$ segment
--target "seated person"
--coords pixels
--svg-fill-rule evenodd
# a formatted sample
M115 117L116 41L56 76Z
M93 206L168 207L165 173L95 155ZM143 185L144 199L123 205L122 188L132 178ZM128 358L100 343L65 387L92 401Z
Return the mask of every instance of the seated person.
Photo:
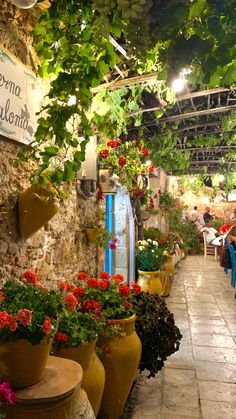
M219 237L218 238L219 234L216 229L212 227L212 219L210 219L205 223L205 227L202 228L201 231L202 232L206 234L206 241L207 245L220 246L221 246L222 238L223 237Z
M236 208L234 208L233 212L230 217L230 220L236 219Z
M230 245L231 244L232 244L234 248L234 249L236 253L236 225L233 225L229 231L228 232L227 237L226 237ZM236 221L236 218L233 220Z

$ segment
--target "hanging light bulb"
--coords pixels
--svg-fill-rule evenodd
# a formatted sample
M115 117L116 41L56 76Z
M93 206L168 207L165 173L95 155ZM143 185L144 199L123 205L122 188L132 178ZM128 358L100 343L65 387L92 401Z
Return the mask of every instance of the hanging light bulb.
M33 7L37 2L37 0L10 0L12 4L18 7L23 9L27 9Z
M173 91L174 89L176 93L181 92L185 87L185 80L182 78L179 78L175 79L172 83L172 85Z

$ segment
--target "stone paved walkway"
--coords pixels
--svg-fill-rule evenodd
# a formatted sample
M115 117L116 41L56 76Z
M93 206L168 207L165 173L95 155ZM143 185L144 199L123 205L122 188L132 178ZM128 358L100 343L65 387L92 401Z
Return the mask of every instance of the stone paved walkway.
M133 419L181 419L187 418L220 419L236 419L236 301L234 297L235 291L230 285L230 275L225 275L219 266L219 262L215 262L212 256L208 256L206 261L202 256L190 256L183 261L175 277L170 296L167 300L170 310L174 313L176 322L183 335L179 351L171 356L165 364L165 368L154 378L147 380L143 374L134 389L131 398L135 405L135 409L129 417Z

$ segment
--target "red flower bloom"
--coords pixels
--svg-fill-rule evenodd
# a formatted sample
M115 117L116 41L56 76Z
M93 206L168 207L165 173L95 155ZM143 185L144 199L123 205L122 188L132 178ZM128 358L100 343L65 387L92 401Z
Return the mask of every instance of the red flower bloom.
M125 300L123 303L123 304L125 307L125 308L129 309L133 306L132 305L128 300Z
M32 319L32 311L27 309L21 309L23 310L19 310L17 316L17 321L24 326L28 326L31 325Z
M134 191L134 193L136 196L143 197L144 195L144 191L142 189L136 188Z
M83 310L86 311L95 311L100 310L101 307L99 303L95 300L84 300L83 305Z
M68 286L68 285L65 279L63 279L59 282L59 286L61 291L65 291L66 293Z
M50 334L52 329L52 325L51 322L50 317L46 316L44 320L44 322L42 328L43 334L44 332L47 336L48 335Z
M9 321L9 314L5 311L1 311L0 314L0 330L4 328L4 327L8 325Z
M110 346L106 346L104 349L105 354L110 357L112 353L112 348Z
M126 163L126 158L122 156L118 158L118 162L120 166L124 166Z
M141 292L142 289L140 285L136 283L132 282L131 285L133 289L134 293L135 294L139 294L137 293Z
M110 285L110 281L106 279L102 279L98 284L99 289L105 290L109 289Z
M115 282L120 283L124 281L124 276L120 274L117 274L112 277L112 278Z
M103 272L100 274L100 278L103 279L108 279L112 276L107 272Z
M99 154L103 159L105 159L109 157L109 151L105 149L104 149L100 151Z
M76 298L78 298L83 295L84 295L84 288L80 287L78 287L74 289L73 293Z
M5 292L0 291L0 302L4 301L5 298L4 293Z
M160 237L159 239L159 243L161 244L165 244L169 241L164 237Z
M92 278L87 281L87 285L91 287L92 288L98 288L98 280L96 278Z
M119 294L122 296L128 297L130 294L130 290L128 286L126 285L121 285L119 288Z
M119 143L116 141L110 140L112 141L108 141L107 144L108 147L115 148L119 147Z
M152 163L149 167L149 172L152 173L154 172L155 168L155 167Z
M73 292L74 291L76 287L75 284L71 283L73 284L68 284L67 291L69 292Z
M143 148L142 150L142 154L144 157L148 157L149 153L149 150L147 148Z
M0 402L1 406L5 404L4 403L10 406L14 404L15 395L10 386L9 382L5 381L4 381L0 383ZM2 417L4 417L3 415Z
M86 273L84 272L80 272L82 273L78 274L77 279L80 281L86 281L89 277L90 276Z
M61 332L57 332L55 335L54 339L59 342L62 343L66 344L68 341L68 335L65 333Z
M33 271L32 270L28 270L22 274L20 278L21 280L26 279L27 282L33 284L35 284L40 281L40 279L37 274Z
M65 305L66 303L67 308L71 309L75 309L78 304L78 300L77 299L72 293L69 293L65 296L64 301Z
M10 315L9 314L9 319L8 326L11 332L15 332L16 328L17 330L17 325L16 316Z
M112 250L115 250L117 247L117 245L114 241L109 244L109 248Z

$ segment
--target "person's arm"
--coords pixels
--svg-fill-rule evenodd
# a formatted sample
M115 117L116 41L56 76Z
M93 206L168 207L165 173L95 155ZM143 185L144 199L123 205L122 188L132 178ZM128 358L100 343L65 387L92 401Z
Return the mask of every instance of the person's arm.
M227 236L227 241L228 239L229 243L236 242L236 236L234 236L230 234Z

